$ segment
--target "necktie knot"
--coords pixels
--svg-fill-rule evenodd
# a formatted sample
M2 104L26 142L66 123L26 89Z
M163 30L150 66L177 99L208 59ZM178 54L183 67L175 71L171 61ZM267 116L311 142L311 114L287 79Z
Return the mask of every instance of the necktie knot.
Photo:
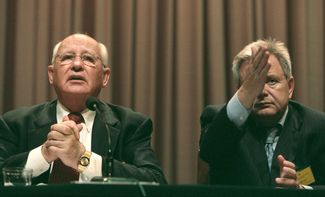
M266 144L270 144L274 143L275 139L277 135L278 130L275 126L274 128L272 128L267 132L268 134L266 140Z
M69 119L72 120L77 124L79 124L85 122L83 116L82 117L81 113L75 112L71 112L73 113L68 114Z

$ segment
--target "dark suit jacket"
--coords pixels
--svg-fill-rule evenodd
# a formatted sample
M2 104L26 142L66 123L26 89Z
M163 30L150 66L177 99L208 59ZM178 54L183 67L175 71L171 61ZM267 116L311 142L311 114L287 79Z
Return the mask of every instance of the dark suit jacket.
M279 166L276 158L280 153L288 160L296 164L297 170L310 166L316 181L314 184L325 184L325 117L324 113L313 110L293 101L289 101L289 110L276 147L273 159L271 173L269 173L266 154L264 148L265 136L263 131L257 129L250 116L241 129L238 129L228 118L226 111L226 105L220 106L207 106L201 115L201 121L200 156L202 159L209 163L209 176L211 184L236 185L274 186L275 182L274 179L279 176Z
M112 150L114 159L113 177L124 177L135 178L141 181L154 181L160 183L166 183L164 175L151 147L152 122L148 117L124 107L104 103L100 103L103 117L108 117L106 118L111 136ZM55 101L10 111L3 115L4 122L0 120L0 168L7 166L24 166L27 160L29 151L44 143L47 137L51 125L57 122L56 117L56 105L57 101ZM96 114L94 122L92 134L92 151L102 156L103 160L102 168L103 176L107 175L107 162L105 162L108 151L108 132L105 128L105 125ZM48 178L48 171L33 180L33 185L41 182L46 183Z

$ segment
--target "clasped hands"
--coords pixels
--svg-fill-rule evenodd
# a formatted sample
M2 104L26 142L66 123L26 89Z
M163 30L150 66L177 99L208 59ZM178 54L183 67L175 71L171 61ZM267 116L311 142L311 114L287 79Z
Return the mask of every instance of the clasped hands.
M50 131L47 136L47 140L45 142L42 146L42 152L43 156L46 160L49 163L59 158L64 164L78 170L78 161L81 155L85 152L85 148L83 144L79 142L80 136L80 132L83 127L81 124L77 124L73 121L69 119L66 115L61 123L53 124L50 129Z

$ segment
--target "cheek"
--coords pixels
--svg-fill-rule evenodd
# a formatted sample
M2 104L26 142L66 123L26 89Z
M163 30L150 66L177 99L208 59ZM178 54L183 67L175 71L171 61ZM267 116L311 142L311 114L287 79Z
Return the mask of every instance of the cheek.
M287 90L284 88L283 90L279 90L275 91L271 94L274 101L277 106L281 108L281 107L286 106L287 103L289 99L289 95L290 97L288 90Z
M89 78L91 83L97 86L102 84L103 78L103 74L101 72L97 72L95 73L89 74Z
M67 77L66 72L65 72L61 70L55 70L53 73L53 83L58 84L64 84L67 80L66 81Z

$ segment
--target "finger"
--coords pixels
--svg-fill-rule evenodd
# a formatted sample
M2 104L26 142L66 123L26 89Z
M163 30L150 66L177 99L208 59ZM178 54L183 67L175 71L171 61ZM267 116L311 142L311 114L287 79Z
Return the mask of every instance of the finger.
M278 157L277 157L280 168L281 169L285 167L295 170L296 167L294 163L285 159L282 155L278 155Z
M282 155L278 155L278 157L277 158L280 169L281 170L283 168L284 164L282 163L286 160L285 159Z
M265 53L260 61L258 66L256 68L256 72L259 74L264 74L266 76L267 74L271 64L269 62L269 52L267 51L265 51Z
M287 160L281 155L277 155L279 156L277 157L280 169L280 177L283 178L291 178L296 180L297 178L296 170L295 169L295 165L294 163Z
M79 133L82 129L81 127L81 130L79 126L77 126L78 129L75 128L73 124L72 124L70 128L73 130L74 134L79 141L80 137L80 134ZM62 122L69 121L70 120L69 116L64 116L62 120ZM71 121L75 123L75 122L71 120Z
M56 140L60 141L64 140L65 136L61 133L55 130L53 130L49 132L47 136L47 139L50 140Z
M278 186L283 187L296 187L298 186L298 182L297 181L293 179L283 178L276 178L275 181L276 182Z
M293 169L295 169L296 168L294 163L287 160L284 160L283 162L283 166L286 167Z
M253 46L255 47L251 47L251 55L250 55L251 57L249 61L249 64L251 64L255 70L256 65L254 64L257 58L260 53L261 49L261 47L259 47Z
M261 66L258 68L256 70L254 74L257 81L257 82L255 83L262 84L264 88L264 84L265 84L267 79L267 75L271 66L270 64L265 64L267 65Z
M263 50L259 53L262 53L257 57L259 58L255 60L253 64L255 65L255 69L256 73L260 74L263 69L265 69L265 67L268 63L269 59L269 52L264 49L261 49ZM268 69L267 70L268 72Z
M80 138L80 132L83 128L83 124L82 123L78 124L77 125L74 121L68 120L70 121L66 121L62 123L64 124L70 128L75 136L79 141Z
M62 133L64 135L68 135L74 133L70 130L72 129L66 124L65 125L62 121L62 123L55 124L51 126L51 130L53 131L56 131Z
M282 171L280 175L281 178L291 178L296 180L297 179L297 175L295 169L287 167L283 167L282 170Z
M66 143L67 145L67 140L69 139L60 140L50 139L46 141L44 145L46 148L53 146L55 146L59 148L64 148L65 146Z
M69 117L68 116L64 116L62 120L62 122L70 120L69 119Z
M61 147L52 145L47 147L46 147L48 152L54 155L58 156L61 151L62 153L63 149Z
M77 141L73 135L69 135L71 136L66 136L65 140L61 141L55 140L47 140L44 146L50 150L54 150L51 148L55 147L59 149L55 149L56 151L60 151L60 154L66 154L71 152L71 148L72 150L76 143L81 143L78 140ZM58 152L55 153L59 154Z
M253 46L252 48L251 46L251 56L256 56L257 52L260 50L260 47Z
M65 135L68 135L75 134L76 129L79 133L79 130L74 121L68 120L69 121L65 121L58 124L55 124L51 126L51 130L55 130Z
M80 132L83 128L84 127L83 124L77 124L78 129L77 130L75 133L77 139L79 140L80 138Z
M265 62L265 57L266 59L265 55L266 49L263 47L259 47L259 48L255 56L252 56L253 62L252 62L254 69L256 69L260 66L262 62Z

